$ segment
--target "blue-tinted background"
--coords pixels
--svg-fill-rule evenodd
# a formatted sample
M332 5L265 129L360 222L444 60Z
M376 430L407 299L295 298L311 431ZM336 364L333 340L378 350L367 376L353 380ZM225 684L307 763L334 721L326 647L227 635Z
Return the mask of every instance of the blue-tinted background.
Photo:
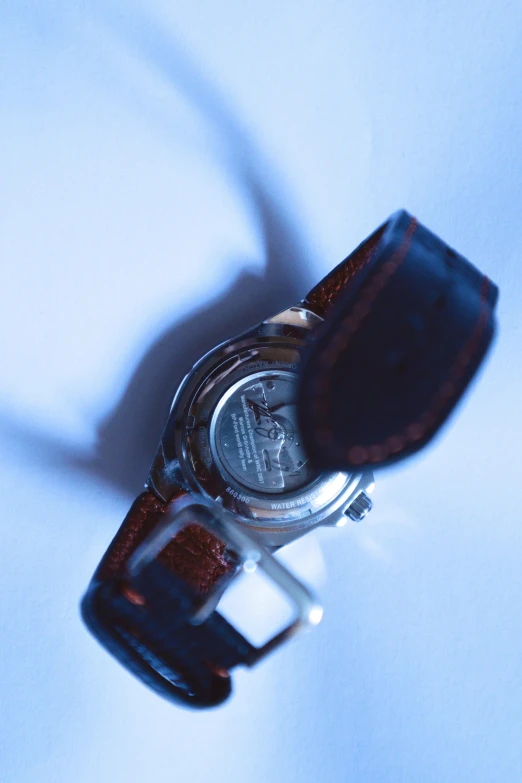
M522 123L522 6L519 0L410 0L352 0L149 2L0 0L0 249L2 264L0 419L2 538L0 565L0 779L5 783L247 780L257 782L515 783L522 779L521 379ZM206 348L296 300L393 211L404 206L500 284L500 336L484 372L437 442L419 458L378 477L375 509L363 525L316 532L304 540L297 560L322 597L326 617L318 630L271 657L255 671L237 674L232 702L206 714L178 710L147 691L98 647L79 622L78 603L89 577L135 495L140 491L176 383Z

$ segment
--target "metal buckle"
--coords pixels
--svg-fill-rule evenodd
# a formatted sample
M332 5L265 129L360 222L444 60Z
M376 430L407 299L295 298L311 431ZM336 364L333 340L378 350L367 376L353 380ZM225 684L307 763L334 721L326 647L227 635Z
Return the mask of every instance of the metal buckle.
M243 570L250 574L259 567L288 599L295 609L295 619L260 647L251 646L253 651L246 662L247 666L253 666L272 651L300 632L318 624L322 617L323 609L309 589L294 576L250 534L236 520L230 513L203 497L197 500L187 495L174 502L162 521L136 550L129 559L127 565L128 574L131 579L156 558L180 530L189 525L197 524L203 526L233 550L239 558L240 567L232 577L228 576L216 583L210 592L203 596L188 619L192 625L201 625L212 615L231 580Z

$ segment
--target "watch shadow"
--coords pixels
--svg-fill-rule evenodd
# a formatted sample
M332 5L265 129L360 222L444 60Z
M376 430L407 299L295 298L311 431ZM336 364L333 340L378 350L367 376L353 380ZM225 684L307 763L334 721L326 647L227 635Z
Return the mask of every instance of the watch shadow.
M186 373L202 355L215 346L302 299L307 292L309 260L301 233L287 202L282 202L278 179L225 100L186 53L150 18L119 19L117 27L109 21L110 27L128 49L187 99L210 129L217 144L217 154L240 195L258 223L258 230L263 244L264 268L258 275L246 270L252 259L237 259L237 268L243 269L225 292L181 320L173 316L171 325L157 337L141 357L119 402L98 424L95 450L87 452L77 449L58 437L30 426L4 412L0 414L0 431L13 445L11 452L65 475L71 471L104 483L117 492L135 496L143 485L169 412L173 394ZM135 96L137 103L143 103L143 96Z

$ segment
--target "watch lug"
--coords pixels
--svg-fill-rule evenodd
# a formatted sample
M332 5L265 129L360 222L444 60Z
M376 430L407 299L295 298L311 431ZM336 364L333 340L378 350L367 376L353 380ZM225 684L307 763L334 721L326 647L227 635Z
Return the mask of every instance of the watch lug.
M147 480L146 486L152 490L166 502L169 502L180 487L183 487L185 483L178 459L167 460L162 447L164 443L160 442L159 447L154 458Z
M320 317L300 304L299 305L291 307L265 320L263 324L276 324L297 327L301 329L312 330L324 320Z

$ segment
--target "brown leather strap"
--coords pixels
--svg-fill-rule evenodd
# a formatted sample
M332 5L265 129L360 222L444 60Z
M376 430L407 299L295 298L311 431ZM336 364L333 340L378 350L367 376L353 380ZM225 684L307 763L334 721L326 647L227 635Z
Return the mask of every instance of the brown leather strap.
M199 525L190 525L179 532L158 557L161 562L198 592L205 593L220 579L227 573L233 574L235 568L231 559L227 557L225 544ZM95 578L101 581L124 573L125 565L131 555L158 523L173 501L185 493L181 489L169 504L159 498L150 490L144 492L136 498L98 567Z
M385 228L385 224L379 228L367 239L362 243L343 261L336 267L311 290L303 301L304 305L313 312L323 318L328 316L338 298L354 275L370 261Z
M310 293L320 304L333 309L319 329L301 370L298 407L303 444L310 460L317 471L352 471L367 467L389 465L420 450L441 428L477 371L493 338L495 327L494 309L499 290L478 269L405 211L401 210L394 215L368 240L370 253L362 245L327 279ZM333 306L343 280L351 280ZM352 272L357 262L362 263L356 275Z

